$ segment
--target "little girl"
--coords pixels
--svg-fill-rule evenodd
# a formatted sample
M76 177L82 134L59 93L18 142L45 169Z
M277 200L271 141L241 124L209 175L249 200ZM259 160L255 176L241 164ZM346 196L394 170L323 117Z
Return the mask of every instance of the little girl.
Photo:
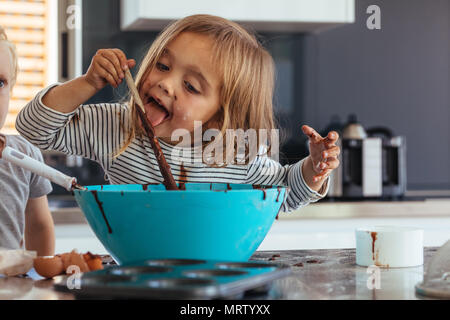
M222 134L231 129L254 130L259 137L261 130L274 130L273 111L274 65L270 54L258 43L257 39L237 24L222 18L208 15L193 15L177 21L165 29L152 44L142 63L135 80L148 120L154 127L163 152L177 182L239 183L257 185L288 185L290 190L281 210L288 212L325 197L328 187L328 176L338 165L339 148L335 144L338 138L337 132L331 132L323 139L315 130L307 126L302 127L303 132L310 137L310 156L293 165L282 166L267 156L267 152L276 143L271 137L259 139L258 150L266 150L253 155L245 154L247 160L244 164L228 163L217 165L206 164L201 151L210 144L203 142L199 145L188 139L188 144L175 144L172 138L178 132L193 133L201 125L202 134L207 130L216 130ZM137 117L132 99L127 103L82 105L83 103L108 84L116 88L124 81L124 71L135 66L135 61L126 57L120 49L103 49L96 53L86 74L66 83L53 85L40 92L19 114L16 124L17 130L28 140L42 149L52 149L89 158L101 164L112 184L136 184L159 183L163 181L154 153ZM210 143L222 144L225 154L237 154L235 142L217 139Z

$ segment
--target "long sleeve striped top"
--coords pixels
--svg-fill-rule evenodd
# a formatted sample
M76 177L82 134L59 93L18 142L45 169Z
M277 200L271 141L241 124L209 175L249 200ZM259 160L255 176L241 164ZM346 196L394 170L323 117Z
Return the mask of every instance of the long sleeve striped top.
M70 155L79 155L97 162L103 167L110 184L136 184L163 183L163 178L148 137L136 137L123 153L115 158L115 153L124 141L126 131L129 125L129 114L127 104L109 103L82 105L70 113L61 113L42 104L42 98L55 84L43 90L21 110L16 121L16 127L20 134L33 144L43 150L55 150ZM280 211L289 212L321 199L327 194L329 184L326 180L322 194L312 190L305 182L301 170L304 159L295 164L283 166L267 156L258 156L248 164L229 164L223 168L211 167L203 163L202 156L193 148L174 146L159 140L163 152L176 182L252 184L252 185L276 185L289 187Z

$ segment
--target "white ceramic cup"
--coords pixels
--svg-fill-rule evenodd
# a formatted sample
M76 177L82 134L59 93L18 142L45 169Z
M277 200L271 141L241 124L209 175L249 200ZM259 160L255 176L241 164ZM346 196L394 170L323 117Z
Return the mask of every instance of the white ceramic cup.
M410 267L423 265L423 230L418 228L395 226L375 226L371 227L358 228L356 231L356 263L361 266L369 266L374 265L387 268Z

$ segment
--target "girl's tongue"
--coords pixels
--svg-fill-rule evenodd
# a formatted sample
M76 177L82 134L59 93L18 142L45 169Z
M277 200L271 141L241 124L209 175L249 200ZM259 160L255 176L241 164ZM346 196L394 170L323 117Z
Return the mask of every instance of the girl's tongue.
M155 102L153 101L152 101L144 105L145 109L147 118L149 120L153 127L157 126L165 120L169 115L166 109Z

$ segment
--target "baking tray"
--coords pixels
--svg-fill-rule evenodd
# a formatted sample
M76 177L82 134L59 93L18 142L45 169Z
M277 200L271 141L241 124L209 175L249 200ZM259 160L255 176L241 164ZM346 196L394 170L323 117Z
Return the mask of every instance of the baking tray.
M267 293L273 280L286 276L290 273L290 267L284 264L260 261L235 262L180 259L160 259L158 260L148 260L136 263L108 267L102 270L81 274L76 285L68 286L68 276L62 276L55 279L54 286L56 290L74 294L76 298L139 299L231 299L242 298L245 294L250 292Z

